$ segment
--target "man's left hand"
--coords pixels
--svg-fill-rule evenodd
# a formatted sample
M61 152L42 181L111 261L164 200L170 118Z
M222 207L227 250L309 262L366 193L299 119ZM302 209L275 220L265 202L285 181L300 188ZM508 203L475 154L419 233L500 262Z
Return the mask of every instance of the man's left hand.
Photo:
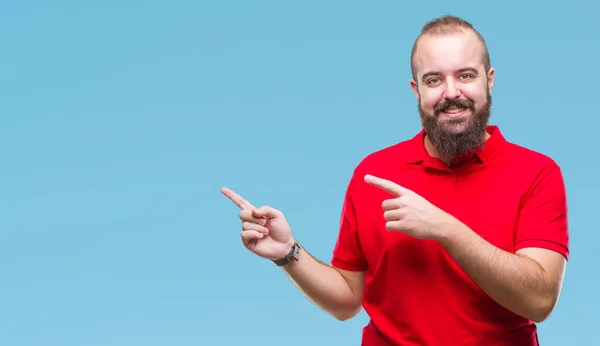
M384 211L383 217L387 221L386 228L391 231L399 231L420 239L430 239L439 240L449 228L457 223L456 219L431 203L423 197L412 191L391 181L369 175L366 175L364 179L368 183L373 186L377 187L391 194L394 198L385 200L382 204Z

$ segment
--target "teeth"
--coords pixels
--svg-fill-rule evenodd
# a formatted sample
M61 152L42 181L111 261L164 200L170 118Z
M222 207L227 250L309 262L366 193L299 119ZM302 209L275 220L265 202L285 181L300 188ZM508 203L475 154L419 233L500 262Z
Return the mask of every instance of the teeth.
M465 108L451 108L447 110L446 109L446 113L451 114L455 114L460 112Z

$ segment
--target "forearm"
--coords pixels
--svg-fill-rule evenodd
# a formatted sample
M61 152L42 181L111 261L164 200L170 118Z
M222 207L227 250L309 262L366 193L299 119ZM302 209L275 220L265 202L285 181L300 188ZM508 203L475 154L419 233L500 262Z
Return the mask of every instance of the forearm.
M350 318L357 314L361 307L361 293L353 291L350 283L334 268L325 264L320 262L302 248L298 262L294 261L282 267L284 271L297 288L303 293L306 298L323 310L340 320L345 320Z
M499 304L519 315L537 322L544 320L553 308L556 298L544 269L534 260L525 256L509 253L494 246L461 223L456 223L450 227L440 241L442 245L454 259L481 289Z

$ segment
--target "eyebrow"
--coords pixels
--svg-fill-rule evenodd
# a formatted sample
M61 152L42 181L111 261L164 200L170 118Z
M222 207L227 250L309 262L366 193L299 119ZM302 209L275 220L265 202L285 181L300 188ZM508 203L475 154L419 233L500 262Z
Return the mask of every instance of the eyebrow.
M478 74L478 70L472 67L467 67L458 70L457 73L471 72L477 75ZM431 76L439 75L441 73L437 71L431 71L426 73L422 76L422 80L425 81L425 79Z

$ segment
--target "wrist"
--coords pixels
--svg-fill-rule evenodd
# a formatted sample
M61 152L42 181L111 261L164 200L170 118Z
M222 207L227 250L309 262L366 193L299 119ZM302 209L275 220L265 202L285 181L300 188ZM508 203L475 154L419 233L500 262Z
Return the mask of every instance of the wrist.
M297 241L292 237L286 244L286 250L284 254L287 254L297 243Z
M298 242L293 239L286 245L286 250L282 257L278 259L272 260L276 265L282 267L299 260L300 253L301 247Z
M441 245L445 246L450 241L456 237L456 235L460 233L462 224L460 221L448 214L440 224L438 228L438 233L436 239Z

